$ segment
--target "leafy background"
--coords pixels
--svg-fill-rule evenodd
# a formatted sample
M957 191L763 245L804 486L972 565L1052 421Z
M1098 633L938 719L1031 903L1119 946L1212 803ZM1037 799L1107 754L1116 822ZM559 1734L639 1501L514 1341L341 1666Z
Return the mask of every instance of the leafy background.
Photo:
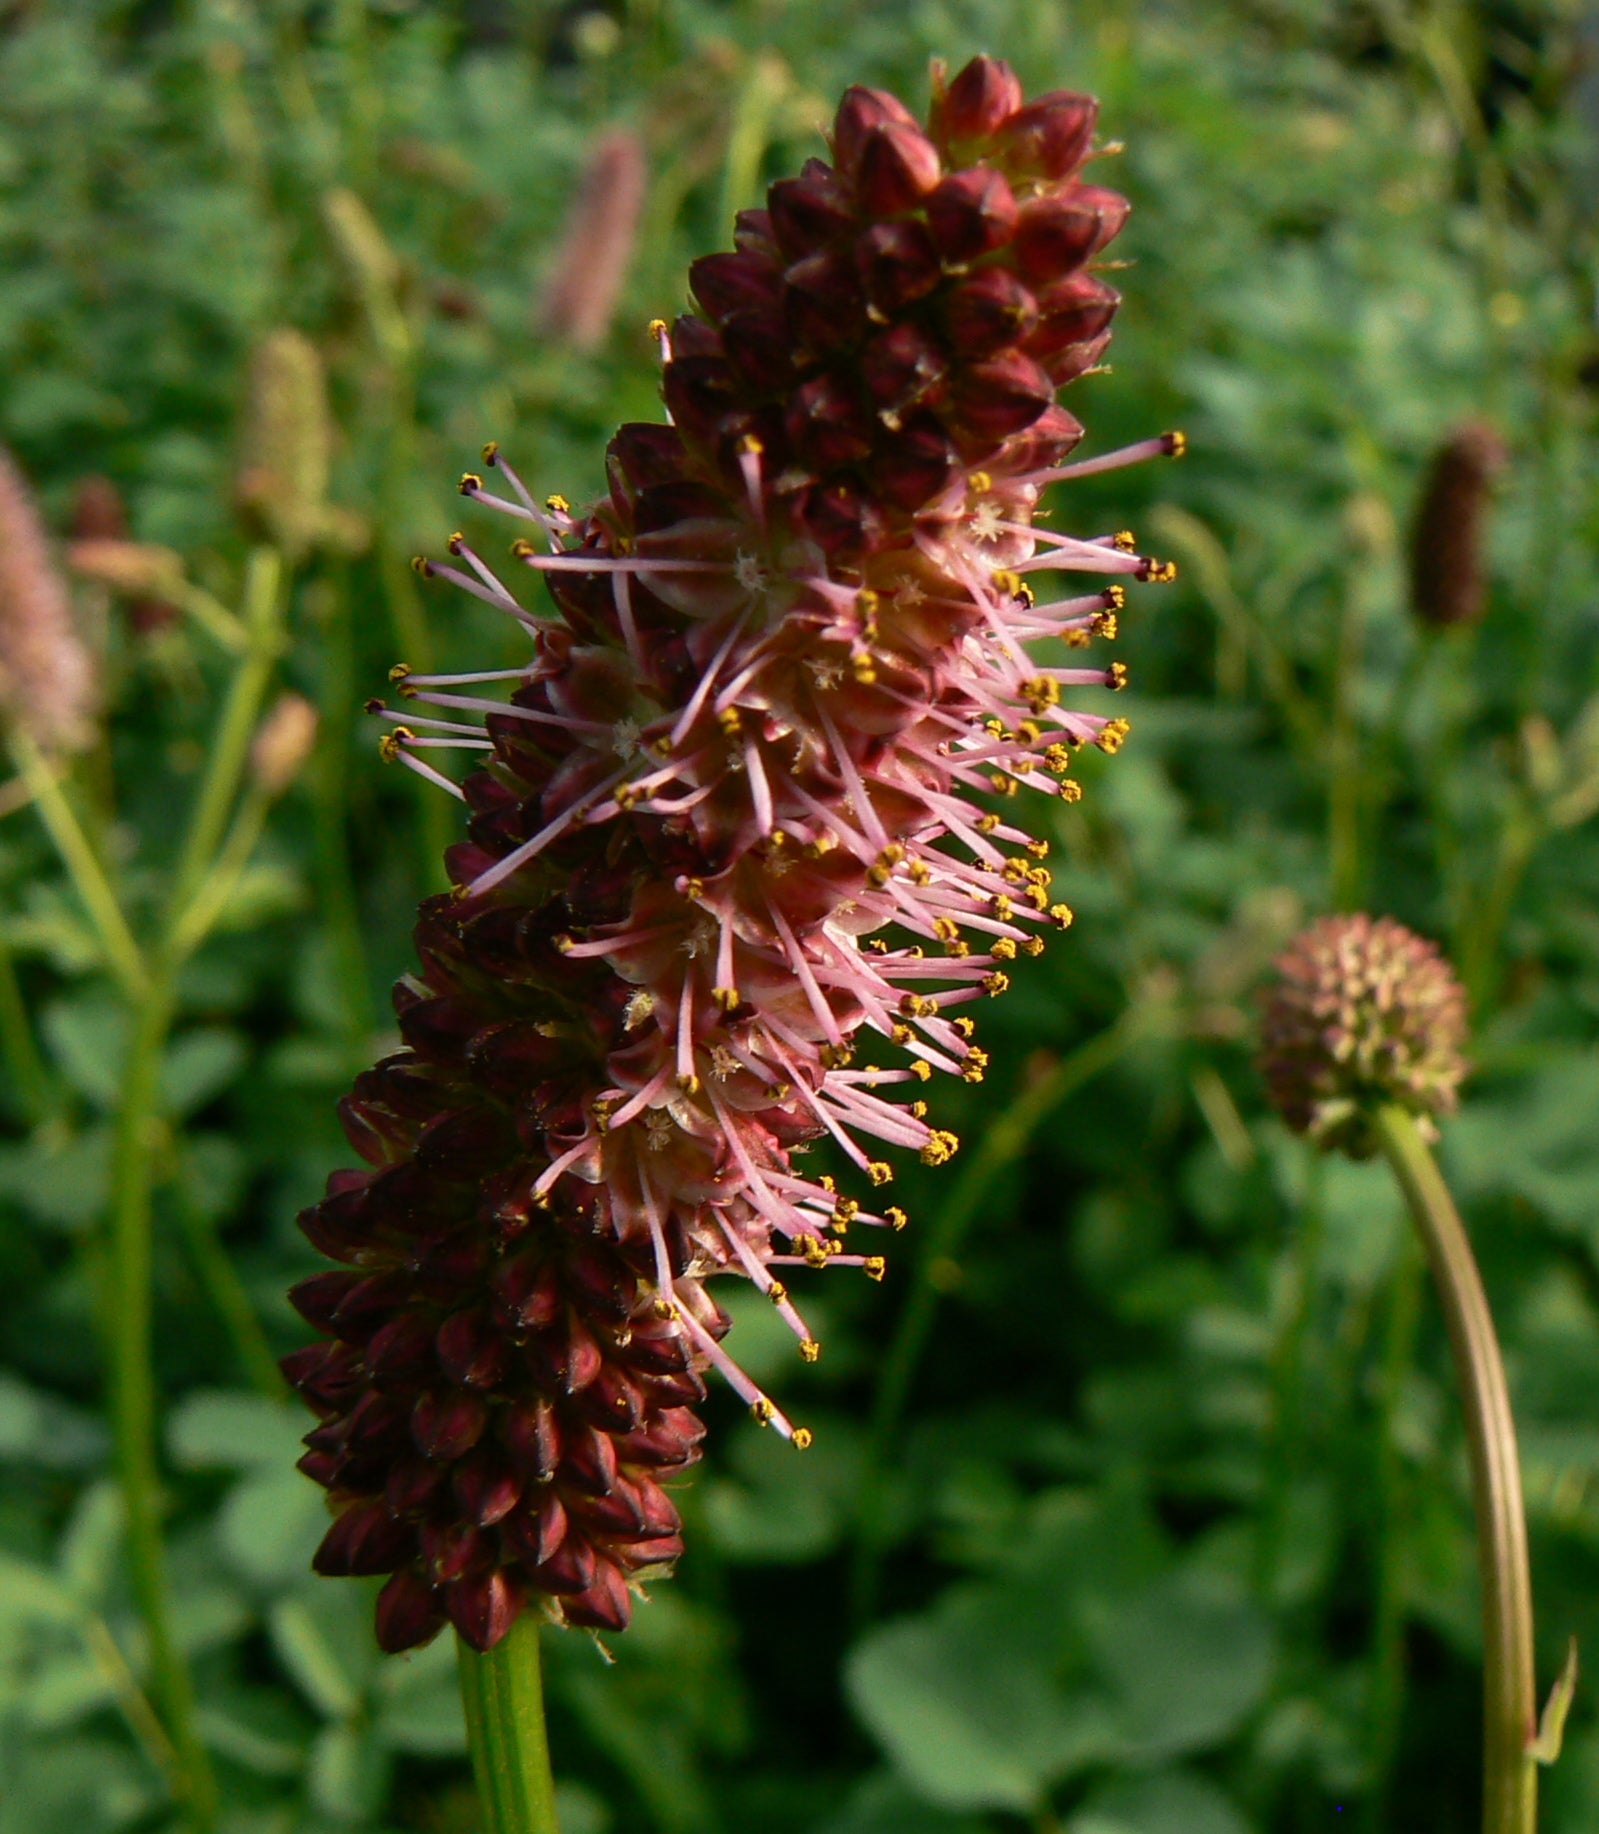
M710 1454L685 1495L690 1553L604 1663L586 1637L548 1637L553 1740L568 1833L1271 1834L1474 1826L1479 1635L1464 1460L1438 1320L1382 1170L1316 1161L1269 1116L1251 1062L1254 986L1296 923L1330 907L1388 911L1445 941L1472 985L1478 1074L1444 1147L1502 1324L1522 1430L1546 1676L1573 1630L1599 1651L1599 631L1594 195L1599 191L1599 19L1570 0L1076 0L865 0L846 8L645 0L609 11L507 0L9 0L0 10L0 428L60 534L86 474L115 480L138 538L181 554L196 615L145 632L102 587L76 589L108 683L104 732L67 787L138 934L159 922L181 826L231 668L205 604L238 607L252 543L236 480L252 438L251 353L287 325L321 353L335 430L330 483L288 553L287 639L276 675L319 707L318 742L182 978L156 1142L155 1336L168 1558L229 1834L466 1833L476 1825L447 1642L405 1661L374 1654L362 1587L307 1575L322 1518L270 1360L301 1337L282 1292L312 1261L292 1222L341 1153L333 1101L386 1038L385 1000L451 814L380 760L356 710L398 655L480 668L519 659L488 611L417 583L404 564L458 518L453 478L493 436L544 491L596 492L609 428L656 410L648 317L680 308L688 258L725 241L731 212L807 154L845 83L881 82L920 102L930 55L1005 54L1030 84L1094 89L1133 202L1114 367L1073 394L1095 449L1182 424L1193 456L1076 485L1057 513L1074 528L1131 526L1182 567L1177 586L1139 591L1122 626L1134 736L1051 832L1080 922L989 1015L990 1082L942 1098L966 1150L949 1170L903 1173L913 1220L881 1289L834 1279L813 1300L827 1351L810 1370L745 1306L737 1344L817 1436L799 1461L716 1397ZM122 1297L107 1270L108 1163L128 1008L37 815L15 794L0 825L0 997L7 1043L0 1206L0 1834L104 1834L171 1827L105 1420L105 1351ZM1465 415L1492 417L1511 451L1490 535L1491 605L1480 629L1428 633L1407 609L1406 537L1427 455ZM540 329L539 304L595 136L620 122L644 137L650 193L614 333L589 354ZM1566 1834L1599 1826L1599 1721L1580 1695L1545 1817Z

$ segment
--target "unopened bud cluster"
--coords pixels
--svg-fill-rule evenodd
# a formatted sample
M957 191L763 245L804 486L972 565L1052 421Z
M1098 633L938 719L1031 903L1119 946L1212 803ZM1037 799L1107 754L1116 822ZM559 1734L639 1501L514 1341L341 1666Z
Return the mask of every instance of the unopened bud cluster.
M1392 919L1356 914L1324 918L1304 931L1280 958L1264 1009L1262 1067L1272 1101L1289 1125L1324 1147L1365 1159L1379 1148L1371 1117L1383 1104L1396 1104L1418 1118L1428 1137L1435 1137L1434 1117L1454 1112L1466 1070L1467 1012L1464 991L1438 947Z
M1073 801L1075 748L1119 745L1126 723L1064 704L1069 688L1121 686L1121 666L1046 667L1024 646L1049 637L1076 651L1114 632L1120 583L1040 603L1029 582L1067 574L1169 577L1119 533L1081 539L1033 526L1042 489L1063 477L1181 448L1175 434L1068 468L1081 429L1053 394L1098 360L1118 297L1088 265L1123 222L1125 201L1079 177L1094 131L1094 103L1062 93L1026 105L1007 67L981 58L937 91L925 129L890 95L850 90L833 125L832 151L737 219L737 249L694 264L695 311L658 330L671 425L626 425L608 449L609 493L585 512L534 499L495 447L461 493L515 520L514 565L542 576L556 608L529 609L462 534L420 572L449 580L519 623L532 651L523 669L444 677L397 668L385 752L465 801L469 836L448 857L454 891L421 907L418 969L396 989L403 1049L357 1080L342 1115L364 1168L337 1173L303 1228L341 1266L298 1287L295 1304L326 1336L286 1366L321 1418L304 1461L338 1511L317 1563L324 1572L392 1574L378 1602L379 1641L399 1650L452 1623L477 1648L494 1644L529 1600L567 1624L620 1629L639 1579L670 1566L682 1545L667 1482L696 1457L704 1373L715 1368L763 1421L801 1447L808 1441L722 1348L729 1321L704 1284L726 1273L754 1282L813 1360L819 1348L787 1292L791 1271L884 1268L850 1238L905 1222L872 1195L893 1176L883 1146L945 1162L957 1141L930 1122L920 1089L939 1072L980 1081L986 1062L966 1009L1007 986L1011 964L1072 917L1051 891L1046 849L1001 799L1028 788ZM799 1157L825 1141L850 1169L840 1181ZM460 751L482 765L460 784L438 766Z

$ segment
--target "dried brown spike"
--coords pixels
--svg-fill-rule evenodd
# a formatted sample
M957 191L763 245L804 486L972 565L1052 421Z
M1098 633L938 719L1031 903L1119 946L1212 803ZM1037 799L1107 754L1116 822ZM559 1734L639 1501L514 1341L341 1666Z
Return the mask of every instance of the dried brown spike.
M1428 468L1413 527L1410 552L1411 606L1419 622L1433 629L1475 624L1483 618L1487 603L1486 539L1493 484L1507 462L1508 454L1502 436L1485 420L1469 420L1456 427L1436 450Z

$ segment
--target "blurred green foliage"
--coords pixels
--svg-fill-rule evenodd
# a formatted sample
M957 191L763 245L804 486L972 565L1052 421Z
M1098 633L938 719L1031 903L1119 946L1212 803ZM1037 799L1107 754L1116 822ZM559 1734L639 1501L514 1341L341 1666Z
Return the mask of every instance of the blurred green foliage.
M685 1495L690 1554L604 1665L583 1636L549 1638L552 1727L567 1833L1290 1834L1475 1826L1478 1628L1467 1487L1440 1329L1383 1169L1316 1162L1268 1116L1250 1062L1252 986L1304 915L1365 904L1442 938L1470 980L1479 1074L1444 1148L1501 1320L1521 1422L1546 1675L1572 1631L1599 1650L1599 519L1595 297L1599 19L1572 0L870 1L851 8L644 0L612 12L502 0L12 0L0 6L0 429L63 535L89 475L115 482L136 538L182 557L176 618L137 618L101 585L77 589L107 680L104 738L73 770L69 798L139 936L163 920L184 807L217 724L252 542L277 542L290 567L280 679L319 708L316 749L215 901L215 931L183 968L153 1116L155 1346L168 1560L228 1834L464 1833L476 1826L448 1643L401 1661L375 1655L362 1588L308 1576L322 1515L269 1361L301 1336L281 1294L312 1262L292 1220L342 1154L333 1101L384 1042L384 998L453 818L444 800L381 764L354 712L393 662L514 665L515 633L405 567L451 529L454 477L493 436L542 492L594 493L611 425L657 409L647 318L681 308L689 256L726 242L730 213L806 155L844 84L880 81L920 100L928 56L1007 55L1031 85L1093 88L1126 152L1107 169L1135 200L1114 369L1073 391L1094 451L1180 423L1193 457L1076 485L1056 513L1074 529L1132 525L1183 569L1176 587L1138 590L1122 626L1134 735L1052 833L1079 925L989 1018L990 1083L941 1098L967 1149L950 1171L906 1173L913 1221L882 1289L831 1282L814 1303L825 1357L802 1367L763 1308L738 1307L741 1354L817 1432L797 1461L717 1397L709 1457ZM128 1005L44 827L17 794L0 826L0 1096L0 1834L111 1834L173 1826L105 1419L107 1326L120 1305L105 1221ZM1491 417L1509 442L1481 628L1426 633L1407 615L1405 533L1426 457L1465 415ZM644 136L650 192L615 334L590 355L539 329L539 301L594 137L619 122ZM287 474L314 502L263 497L261 347L284 326L311 340L333 416ZM1599 1721L1581 1693L1545 1815L1551 1834L1599 1825Z

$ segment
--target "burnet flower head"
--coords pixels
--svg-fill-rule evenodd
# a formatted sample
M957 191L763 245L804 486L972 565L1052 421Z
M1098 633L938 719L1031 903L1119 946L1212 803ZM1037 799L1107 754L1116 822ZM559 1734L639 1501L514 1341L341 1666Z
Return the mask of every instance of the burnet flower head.
M853 88L835 118L831 151L737 219L736 249L694 263L694 311L659 331L670 425L625 425L609 446L609 493L585 512L534 500L495 447L460 489L517 526L508 567L452 537L449 562L418 563L522 624L530 660L508 676L396 674L386 751L466 802L469 835L448 857L455 890L421 907L418 968L395 991L404 1048L358 1079L341 1112L363 1168L336 1173L302 1227L341 1267L300 1284L294 1303L326 1336L285 1365L321 1419L303 1462L337 1511L316 1563L326 1573L389 1573L377 1610L379 1642L401 1650L451 1622L478 1649L493 1645L529 1601L568 1624L621 1629L636 1585L680 1554L679 1518L664 1484L697 1456L704 1376L715 1370L774 1431L809 1442L722 1347L730 1323L705 1283L738 1274L768 1297L810 1360L819 1350L789 1290L800 1274L884 1268L871 1239L906 1220L886 1198L895 1150L938 1165L957 1150L922 1098L936 1076L983 1077L971 1012L1069 918L1014 792L1074 800L1073 751L1119 745L1126 723L1067 705L1073 687L1122 685L1120 665L1043 666L1027 644L1113 637L1125 580L1170 576L1119 534L1080 538L1034 526L1049 483L1181 446L1175 434L1075 467L1063 463L1082 431L1054 393L1098 362L1119 297L1091 265L1124 221L1126 201L1081 177L1096 122L1092 99L1058 92L1026 105L1011 70L985 57L936 87L925 129L889 94ZM459 786L442 766L463 749L481 763ZM798 1155L831 1141L837 1179Z

